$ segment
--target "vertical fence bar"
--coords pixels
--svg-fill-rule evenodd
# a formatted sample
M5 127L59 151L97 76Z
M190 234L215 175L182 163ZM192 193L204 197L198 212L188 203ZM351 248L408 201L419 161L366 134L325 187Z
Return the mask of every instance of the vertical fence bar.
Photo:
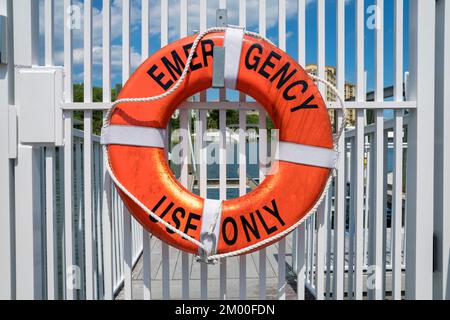
M114 210L116 222L117 223L116 232L115 247L118 252L117 265L117 276L116 280L114 284L114 288L116 288L118 283L124 276L124 262L125 256L124 250L125 246L124 233L124 221L123 216L124 212L123 208L123 204L114 185L113 184L113 188L115 204L116 205Z
M332 209L331 211L332 203L332 198L331 196L333 193L332 187L330 187L331 191L329 191L328 198L328 210L326 213L325 221L326 221L327 242L326 244L327 248L326 257L326 268L327 270L325 282L326 299L329 300L332 296L332 291L331 272L332 258L331 260L332 254L332 239L331 235L332 231Z
M42 293L41 278L42 272L42 263L39 258L40 256L40 238L36 233L41 227L39 218L40 214L41 201L39 186L39 165L38 161L39 153L39 149L28 146L19 145L18 150L18 161L15 168L15 186L16 200L15 205L16 213L15 217L16 231L16 248L16 298L21 300L42 299Z
M341 156L338 166L338 173L335 180L336 191L335 195L334 246L334 251L333 255L334 263L333 275L334 283L334 297L337 299L343 299L345 290L344 285L345 269L345 223L346 201L346 180L344 171L346 157L345 136L343 135L340 140L338 146L338 151ZM336 6L336 14L337 26L336 30L337 80L337 88L341 97L345 97L345 2L341 1L337 1ZM337 121L336 126L339 126L344 115L342 110L338 110L336 119Z
M106 171L106 159L103 159L103 174L104 180L103 184L102 205L102 210L101 219L102 223L103 265L104 299L109 300L113 299L113 285L112 262L112 239L112 213L110 209L111 180ZM102 33L103 48L102 52L103 56L103 67L102 71L103 75L103 87L102 96L103 102L111 102L111 17L111 5L110 0L103 0L103 28Z
M278 300L285 300L286 298L286 238L282 238L278 243ZM279 44L279 48L284 51L286 50L286 0L278 0L278 29L279 33L278 36Z
M199 130L198 143L197 145L199 149L199 176L200 196L203 198L207 198L207 178L206 155L206 146L203 135L205 134L207 127L207 110L199 110ZM200 266L201 290L201 299L207 299L208 293L207 282L208 284L208 265L202 262ZM207 6L205 0L200 0L200 32L206 31L207 23L206 19L207 15ZM206 101L207 96L205 91L200 93L200 101Z
M0 201L2 204L2 213L0 216L0 283L3 283L0 287L0 300L15 299L15 282L14 275L15 269L14 262L15 258L14 245L14 211L13 162L9 153L10 141L9 133L10 121L10 106L13 102L13 76L14 72L13 63L6 65L0 65L0 72L3 76L0 80L0 181ZM8 20L7 30L12 33L12 26L13 22L11 18L13 16L12 7L12 1L2 1L0 4L0 14L6 16ZM10 38L7 44L7 48L8 52L13 52L13 42ZM18 143L14 140L14 147Z
M72 182L72 165L73 161L72 156L73 151L72 138L73 112L67 111L65 114L65 118L64 122L65 128L64 155L64 169L65 183L64 188L65 192L64 196L65 210L65 258L66 290L66 299L73 299L74 295L73 284L69 284L68 273L71 269L73 265L73 230L72 221L73 217ZM64 88L65 86L65 102L71 102L73 97L72 80L72 33L70 23L68 22L70 9L69 8L72 4L72 0L64 0L64 11L65 17L64 22L64 57L65 79ZM76 281L76 279L72 279L72 281Z
M162 289L162 293L163 299L170 299L170 276L169 253L169 248L168 243L162 242L161 247L162 245ZM161 35L161 47L162 47L168 44L168 0L161 0L161 23L160 27Z
M113 275L113 289L119 278L120 268L120 243L118 244L117 242L119 238L118 226L117 215L118 210L117 203L117 198L113 187L111 191L111 203L112 225L112 244L113 254L112 258L113 260L112 265L113 265L112 269Z
M355 299L361 300L363 296L363 274L364 252L364 236L363 232L364 226L364 140L364 111L359 108L356 112L356 127L355 148L356 152L355 169L355 200L355 260L354 291ZM365 100L365 86L364 63L364 0L357 0L355 12L356 18L356 101L361 102Z
M188 128L190 123L189 120L189 111L185 109L181 109L179 117L180 117L180 126L182 138L181 145L183 152L182 157L181 171L180 176L182 185L188 188L188 166L189 144L188 139L190 139L190 136ZM182 299L189 299L189 256L186 252L182 252Z
M361 300L363 296L363 272L364 256L365 252L363 243L364 239L364 162L364 111L358 109L356 112L356 126L355 149L355 164L352 170L355 178L354 183L355 196L353 200L355 209L355 269L355 276L354 292L356 300Z
M55 209L56 200L55 177L55 148L52 146L47 146L45 152L46 191L46 235L47 245L46 249L47 257L47 277L47 300L53 300L57 298L58 290L58 279L56 269L57 265L56 264L56 213ZM51 66L54 64L53 53L53 30L54 18L53 20L54 11L53 0L45 0L44 7L44 16L45 20L44 24L45 40L45 66Z
M142 228L143 255L143 294L144 300L151 300L151 261L150 240L150 236L148 232L145 228ZM142 61L145 61L149 55L149 28L150 24L149 15L149 0L142 0L142 20L141 41L142 51L141 53L142 57Z
M326 242L324 228L325 216L327 209L325 198L324 201L321 205L319 210L317 210L316 215L318 224L317 225L316 239L317 247L315 262L316 266L315 271L315 279L316 299L321 300L324 298L324 269L325 247L324 243ZM326 79L325 68L325 0L318 0L317 5L317 34L318 74L319 77ZM323 84L319 83L319 88L324 98L327 99L326 91Z
M374 268L372 271L375 276L375 287L371 296L373 299L382 300L384 295L382 281L383 276L382 272L383 266L383 201L383 174L384 160L383 156L384 138L384 123L383 110L376 110L375 115L375 129L373 146L374 150L371 151L373 156L373 167L372 186L374 187L372 190L372 200L373 206L371 207L372 225L372 230L374 233L371 238L373 251L371 254L372 258L371 262Z
M75 154L74 152L75 172L75 193L75 202L74 222L75 227L74 240L75 263L79 268L79 276L78 280L79 286L76 287L76 299L85 299L85 290L84 285L85 281L84 274L84 258L82 253L84 249L83 246L83 240L84 240L82 236L83 232L82 217L83 206L82 183L83 179L82 175L81 164L82 158L81 149L82 141L78 137L74 139Z
M102 255L101 230L100 232L101 222L100 220L101 216L101 195L103 190L101 180L102 179L100 151L100 147L98 143L94 143L93 148L93 155L94 175L93 179L94 187L94 197L95 201L94 206L94 246L94 257L95 255L94 264L94 299L100 299L102 277Z
M335 179L335 190L334 233L334 245L333 258L334 262L333 273L333 298L341 300L344 296L344 292L345 236L345 172L345 137L342 136L338 144L338 151L342 156L337 168L337 175ZM341 96L344 97L345 73L345 31L344 27L345 19L344 15L346 11L338 1L337 6L337 39L336 43L337 65L337 88ZM338 109L336 118L338 126L342 122L343 116L343 112Z
M94 258L93 251L93 223L92 200L92 111L87 109L84 113L84 142L83 146L84 156L84 193L85 245L85 265L86 299L93 300L93 262ZM84 103L92 102L92 76L91 72L92 68L92 0L85 0L84 7Z
M17 152L14 171L14 188L15 201L14 205L15 213L14 219L15 229L15 265L8 265L6 269L6 286L12 285L13 269L8 268L15 268L15 298L20 299L41 299L43 294L42 279L41 242L40 230L41 226L41 200L40 187L41 183L39 173L40 165L38 148L19 144ZM14 29L14 64L18 66L25 66L29 67L38 63L38 2L29 0L15 2L13 8L13 17ZM14 225L9 224L6 235L9 235ZM11 287L7 295L14 296L14 291ZM6 252L11 252L12 246L7 246ZM11 236L5 243L10 244ZM12 258L12 253L10 255L5 258ZM6 97L10 93L6 90ZM12 213L8 209L7 214ZM9 105L8 99L5 104Z
M189 111L184 109L180 111L180 127L182 135L182 142L183 157L181 169L181 182L186 188L188 185L188 181L189 147L189 143L188 139L190 139L189 128L190 122ZM189 256L184 250L181 254L182 260L182 299L189 299L189 280L190 276L189 271ZM180 0L180 37L182 38L187 36L187 29L188 5L187 0Z
M132 243L131 220L131 216L126 207L122 202L123 222L123 252L124 258L123 262L124 284L125 299L130 300L132 299ZM125 84L130 74L130 0L123 0L122 7L122 79L122 83Z
M297 279L297 300L305 300L305 241L305 223L302 223L297 229L297 253L296 257L297 261L297 269L296 273Z
M435 224L434 222L437 251L436 267L434 274L434 299L450 299L450 239L448 230L450 230L450 201L448 195L450 192L450 169L449 165L450 161L450 113L448 107L450 103L450 82L449 71L450 62L448 52L450 52L450 2L439 0L436 5L436 45L436 113L435 118L436 132L435 139L442 142L436 143L435 176Z
M393 242L391 256L392 270L392 295L395 300L400 300L402 295L402 248L402 236L403 194L403 123L403 119L402 110L395 110L394 137L394 159L392 199L392 207L391 222L392 236L391 241Z
M313 280L314 264L314 245L315 223L315 215L311 215L308 219L307 228L307 255L308 253L307 262L307 275L309 278L308 282L312 287L314 282Z
M410 75L408 91L408 100L416 101L417 109L410 110L408 124L407 191L406 238L406 298L411 299L432 299L432 291L433 251L429 249L433 247L433 218L434 206L433 201L434 169L429 165L434 163L434 101L435 51L435 30L429 26L435 26L435 1L426 2L417 0L413 0L409 2L410 10Z
M326 240L325 238L327 225L326 224L326 215L328 211L328 194L324 199L317 211L317 235L316 233L317 239L316 264L315 273L315 280L316 300L324 300L324 262L326 250Z
M246 165L247 161L246 150L246 110L240 109L239 112L239 195L242 196L246 194L247 185L246 187L247 174ZM239 295L240 299L246 299L247 292L246 283L246 277L247 273L246 266L246 255L240 255L239 258Z
M344 171L345 165L345 137L343 136L339 142L338 150L341 155L338 168L338 174L335 180L336 189L335 200L335 221L334 225L335 237L333 258L335 267L333 271L334 285L334 292L336 297L342 299L344 292L340 293L343 290L345 257L345 216L346 194L345 187L346 183ZM341 97L345 97L345 1L337 1L336 4L336 38L337 88ZM337 121L336 126L340 125L343 114L341 110L335 111L337 115L336 119ZM344 260L341 263L340 259Z
M305 221L297 228L297 246L296 261L297 292L297 298L300 300L305 300L305 250L306 238ZM300 65L304 67L305 65L306 56L305 52L306 48L306 13L305 15L306 4L305 0L298 0L297 7L298 35L298 61Z
M206 163L204 163L203 152L204 147L206 153L206 149L204 146L203 135L205 131L199 128L204 126L206 131L206 111L201 109L198 113L199 119L200 121L197 128L199 133L197 133L197 147L199 151L199 178L200 196L206 199L207 188ZM200 270L201 298L206 299L207 297L207 288L208 266L202 263L200 266ZM199 26L200 32L205 31L207 26L207 7L206 0L200 0L199 22ZM200 101L206 101L207 96L205 91L200 92Z
M55 169L55 147L47 147L45 151L46 195L46 236L47 244L46 248L47 260L47 299L52 300L56 299L58 294L58 288L57 265L56 246L57 242L56 223L56 210L55 206L56 202Z
M370 297L379 300L384 297L382 275L383 263L383 186L384 159L383 155L384 139L384 130L383 125L384 123L383 110L379 109L375 111L375 132L373 136L373 143L374 149L371 150L373 162L374 173L372 179L372 205L370 214L372 218L372 231L375 232L371 235L373 251L370 254L372 258L371 261L374 268L373 270L375 277L375 288L369 291ZM384 77L383 72L384 64L383 49L384 51L383 38L383 0L377 0L376 4L377 6L376 17L377 21L375 50L376 54L375 89L375 100L380 102L384 100Z
M162 250L162 300L166 300L170 299L170 274L169 253L169 246L163 242L161 242Z
M227 152L226 154L227 139L226 132L227 134L226 121L226 110L222 108L219 112L219 129L220 133L219 138L219 157L220 161L219 168L219 177L220 185L219 196L220 200L226 200L227 196ZM219 295L220 299L226 299L227 293L227 283L226 279L227 267L227 260L223 258L220 262L220 282Z
M226 109L219 109L219 162L219 200L226 200L227 196L227 158L226 147L227 143L226 134L227 130L226 125ZM227 285L227 259L220 259L220 270L219 299L226 299ZM239 25L245 25L245 0L239 0ZM226 101L226 89L222 88L219 94L220 96L219 101ZM220 0L219 5L219 9L226 9L226 0Z
M267 135L266 122L267 114L265 110L259 110L259 138L258 142L259 164L259 183L261 184L265 176L266 172L265 166L267 162ZM259 299L265 299L266 295L266 248L262 248L259 252ZM258 31L262 36L266 36L266 5L264 0L259 0L259 24Z
M97 219L99 211L98 198L98 193L100 189L100 186L98 182L98 165L100 161L98 157L97 150L97 144L94 139L92 149L92 209L93 219L92 217L93 251L93 299L98 299L98 287L100 274L99 269L99 255L98 244L99 242L97 230Z
M355 177L354 172L355 162L355 158L354 154L356 153L355 146L355 139L351 137L350 142L350 149L348 152L347 143L346 139L345 146L347 163L346 164L346 185L349 180L349 206L348 217L349 221L348 234L348 248L347 252L348 260L348 283L347 296L349 299L353 299L354 291L354 245L355 223L355 208L353 199L355 198L355 190L354 185ZM350 155L347 155L349 151Z
M45 14L44 16L45 20L44 26L45 38L45 66L52 66L54 63L54 49L53 51L54 45L54 9L53 0L45 0L44 6Z
M199 20L199 31L202 32L206 30L207 26L207 7L206 0L198 0L200 1ZM202 91L200 94L200 101L206 101L207 96L206 95L206 91Z
M204 136L207 126L207 110L200 110L199 115L199 120L196 137L197 137L197 144L199 152L199 185L200 197L207 198L207 148ZM207 299L208 295L208 266L205 262L200 264L201 272L201 299Z
M74 299L74 293L72 281L76 281L76 279L69 279L69 272L72 272L73 260L73 237L72 220L73 204L72 199L73 193L72 182L73 176L72 172L73 154L72 128L73 124L73 111L66 111L64 114L64 125L65 129L64 148L64 206L65 217L64 220L65 228L64 226L65 242L65 270L64 270L66 277L66 299Z

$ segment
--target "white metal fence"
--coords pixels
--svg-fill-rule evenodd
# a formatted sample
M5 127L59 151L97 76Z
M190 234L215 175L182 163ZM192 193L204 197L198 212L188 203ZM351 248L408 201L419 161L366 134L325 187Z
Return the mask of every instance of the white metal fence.
M141 59L148 57L152 10L158 5L160 46L169 42L169 5L179 7L179 37L188 35L188 19L198 20L198 30L205 30L212 22L207 20L209 10L230 7L236 8L232 23L246 25L247 17L258 14L258 32L266 35L268 10L277 8L278 46L286 50L286 19L295 9L298 31L289 41L297 41L299 64L305 65L306 38L311 26L306 24L306 0L253 1L121 0L121 6L114 6L117 1L101 0L101 9L96 9L97 1L63 1L63 12L54 11L59 1L43 0L40 13L38 0L0 0L0 15L7 16L9 63L1 66L0 135L1 165L0 197L2 204L0 219L0 298L94 299L113 299L123 286L123 297L133 299L132 269L142 255L142 296L146 299L155 298L192 297L193 286L201 288L198 298L218 297L227 298L233 289L241 299L248 298L249 264L253 263L257 271L258 298L305 298L305 286L316 299L362 299L366 291L371 299L396 298L448 298L450 289L447 284L449 237L444 233L449 223L448 211L449 141L444 124L450 124L448 106L448 59L450 5L444 1L408 1L409 12L404 12L404 0L394 0L394 28L393 101L384 99L384 31L382 23L375 31L375 101L366 101L364 28L366 7L363 0L355 0L355 12L348 12L345 0L335 2L336 46L326 45L325 11L328 0L315 0L317 18L316 32L318 76L325 77L325 53L331 50L336 56L337 88L343 95L345 85L346 15L354 15L356 38L355 48L356 86L355 102L347 102L347 107L356 110L355 126L347 131L339 146L341 158L333 186L320 210L308 219L297 230L270 249L263 249L251 255L223 261L217 266L199 265L199 278L193 282L191 276L192 256L177 251L154 239L136 223L126 210L114 188L104 178L104 166L98 136L93 134L93 117L96 112L106 110L111 99L111 78L116 62L121 66L122 82L126 81L132 70L131 22L131 4L140 6ZM17 69L32 68L42 62L46 67L54 66L59 53L63 54L64 74L64 101L59 106L63 112L63 144L27 143L22 138L20 92L17 84ZM247 193L246 112L257 110L259 118L259 160L267 157L266 113L260 106L240 94L239 101L229 102L229 92L220 90L220 102L207 102L207 93L202 93L198 102L187 101L179 108L180 128L188 129L192 110L196 110L198 122L194 144L201 160L206 160L206 143L202 138L207 128L208 110L219 110L219 159L226 159L226 110L239 110L238 134L239 194ZM63 24L63 51L56 51L55 38L58 14L71 12L72 4L82 5L83 46L81 52L73 47L73 31L68 23ZM102 103L93 100L93 61L99 53L93 42L94 25L101 34ZM84 102L73 102L73 56L81 54L83 63ZM198 187L200 196L206 197L208 186L206 161L200 161L198 167ZM227 198L227 165L222 160L219 166L219 198ZM119 64L111 54L115 48L110 35L121 27L122 54ZM266 278L274 249L276 253L276 284L270 289ZM410 79L406 88L406 101L403 94L403 55L408 49ZM182 184L188 185L188 161L185 155L179 177ZM219 275L218 294L211 294L211 276L214 272ZM180 274L181 284L176 293L171 287L175 272ZM335 110L337 124L343 116L336 103L329 101L328 107ZM383 19L383 0L377 0L378 18ZM238 265L238 277L231 282L230 271ZM117 7L121 8L121 26L115 21ZM153 273L155 260L159 263L159 279ZM410 30L403 30L404 20L408 13ZM190 148L187 137L180 142L185 151ZM43 40L43 60L39 56L39 39ZM173 253L179 257L176 266L170 264ZM393 110L393 117L387 120L384 110ZM258 177L263 180L265 169L261 164ZM388 172L388 157L392 155L392 171ZM403 48L404 37L409 37L409 48ZM82 111L82 122L75 118L75 112ZM369 111L373 113L373 123L367 123ZM44 36L38 35L40 21ZM435 136L442 142L434 147ZM433 251L436 261L433 270ZM156 294L155 285L161 288Z

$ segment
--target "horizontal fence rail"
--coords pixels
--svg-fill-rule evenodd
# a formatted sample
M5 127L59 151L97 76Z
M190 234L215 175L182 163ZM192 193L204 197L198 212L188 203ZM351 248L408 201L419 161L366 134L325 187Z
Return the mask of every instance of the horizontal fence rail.
M15 213L16 230L3 212L0 225L16 242L15 253L9 239L2 244L1 273L8 283L1 297L57 299L342 299L400 299L419 296L418 289L424 288L423 296L429 298L431 294L427 285L419 279L419 271L431 273L429 263L420 260L426 256L419 242L432 234L432 227L418 234L424 200L411 200L410 190L418 197L422 187L411 187L426 175L419 166L429 158L422 154L416 138L428 125L419 118L424 113L420 93L435 89L420 82L415 68L427 68L421 48L424 35L404 30L405 0L393 1L393 22L392 71L386 68L385 31L382 23L370 31L365 27L367 6L363 0L329 2L324 0L235 1L177 0L65 0L17 1L0 0L0 10L14 15L14 27L23 20L40 32L29 32L22 26L15 37L24 37L22 51L31 57L17 57L15 64L22 67L63 65L64 74L64 96L61 104L64 138L63 145L18 145L17 155L1 165L16 192L7 189L9 197L15 197ZM247 25L247 29L266 35L282 49L293 55L304 68L334 83L350 111L349 124L338 145L340 157L332 185L319 209L284 239L268 247L244 256L223 259L216 265L199 264L193 255L177 250L148 233L130 214L107 175L99 135L105 113L134 69L154 51L174 40L215 25L216 9L227 9L229 24ZM210 90L193 96L181 104L168 127L167 158L176 178L188 189L204 198L228 199L244 195L263 181L272 158L271 121L263 107L251 98L228 89ZM319 89L326 100L334 130L344 115L326 87L319 84ZM349 41L346 35L354 30L354 83L349 86L346 68ZM365 71L366 35L369 31L374 43L374 69ZM411 52L417 50L409 60L410 77L404 75L404 41L408 36ZM392 6L387 1L376 0L378 21L386 21L384 6ZM207 164L209 150L217 146L219 162L215 168ZM423 2L411 0L407 3L413 13L420 9L431 11ZM328 71L329 51L336 57L333 72ZM174 148L181 148L181 163L174 162ZM337 19L331 29L327 19L330 9ZM347 14L354 20L354 26L346 30ZM373 77L373 92L368 94L368 77ZM335 32L335 45L329 46L328 35ZM392 90L385 90L387 78L393 78ZM26 275L24 263L33 266L30 275ZM315 37L313 51L306 35ZM31 216L40 233L25 219ZM308 51L317 52L312 59ZM415 256L406 256L411 249Z

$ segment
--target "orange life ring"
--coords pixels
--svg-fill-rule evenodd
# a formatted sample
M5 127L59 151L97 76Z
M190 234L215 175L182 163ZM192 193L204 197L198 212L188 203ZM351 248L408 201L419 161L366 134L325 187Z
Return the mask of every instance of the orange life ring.
M219 254L235 251L249 246L282 232L303 218L314 205L324 189L331 167L294 162L289 159L289 145L297 145L332 151L333 145L332 129L326 106L317 87L305 71L287 54L275 46L261 39L243 35L235 88L252 97L265 108L279 131L279 138L287 147L286 158L278 161L277 172L268 175L264 181L250 193L238 198L222 201L218 240L214 251ZM185 189L173 175L167 163L164 150L161 146L153 147L126 144L119 142L107 142L110 165L117 179L138 199L154 213L175 227L199 241L205 200ZM185 80L174 93L158 101L142 103L131 102L121 103L112 110L110 126L165 129L173 113L181 103L191 96L211 87L213 74L213 48L224 44L225 32L216 32L206 35L200 42ZM179 79L195 36L188 36L161 49L145 61L128 80L120 92L119 99L159 95L168 90ZM122 198L131 214L152 234L171 245L187 252L196 253L198 249L196 245L156 222L130 198L119 190Z

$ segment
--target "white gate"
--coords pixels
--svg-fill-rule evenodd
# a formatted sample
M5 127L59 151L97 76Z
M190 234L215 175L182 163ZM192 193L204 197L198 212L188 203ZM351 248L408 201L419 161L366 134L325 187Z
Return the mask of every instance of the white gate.
M384 21L384 5L393 5L393 68L386 71L383 22L374 31L374 93L366 93L365 50L365 23L370 8L363 1L251 0L192 1L188 0L0 0L0 15L5 16L7 61L0 63L0 197L2 205L0 217L0 298L87 299L253 298L305 299L305 289L316 299L362 299L366 292L369 298L449 298L447 283L450 239L444 230L449 230L449 159L448 109L448 59L450 5L444 1L375 1L378 21ZM144 60L156 47L192 33L188 27L202 31L215 24L215 13L218 8L228 8L229 23L243 25L264 35L268 29L278 28L278 36L271 40L287 51L287 42L296 41L299 64L306 65L306 36L315 36L317 73L321 78L327 75L325 59L328 52L336 56L336 86L344 97L346 91L346 50L354 50L355 76L355 101L346 101L347 108L355 110L353 127L348 129L339 146L341 157L338 174L324 204L293 233L276 244L252 254L222 261L216 266L195 263L192 255L180 252L153 238L137 224L124 207L114 188L104 182L104 169L99 137L95 134L96 114L105 111L112 100L112 82L121 71L120 84L125 82L139 60ZM248 187L246 136L248 112L258 116L259 137L257 141L260 164L267 156L266 112L245 95L220 90L219 101L209 101L206 92L179 107L180 129L189 129L192 116L197 117L193 149L189 143L191 136L184 133L181 143L183 149L198 153L199 164L194 166L197 192L204 198L211 187L206 162L207 143L202 136L208 127L209 111L218 109L219 158L227 159L227 110L238 110L237 137L238 195L246 194ZM227 162L221 161L218 170L218 198L226 200L228 188ZM336 43L331 46L326 40L326 10L334 10ZM178 179L187 187L190 182L189 152L185 152ZM355 20L353 49L346 39L346 18L350 16ZM73 83L83 83L83 102L74 102ZM404 99L404 52L409 56L409 75ZM327 101L338 124L343 114L335 102ZM307 23L307 6L314 6L315 24ZM393 77L392 96L385 87L385 72ZM297 32L287 34L287 20L296 22ZM101 88L102 102L96 100L94 87ZM260 165L258 180L264 179L265 167ZM404 30L405 15L409 15L409 30ZM63 91L58 90L58 80L63 75ZM404 48L404 38L409 38L409 48ZM387 116L385 110L393 110L392 118ZM63 69L52 67L62 61ZM139 42L140 53L132 43ZM325 96L326 88L319 86Z

